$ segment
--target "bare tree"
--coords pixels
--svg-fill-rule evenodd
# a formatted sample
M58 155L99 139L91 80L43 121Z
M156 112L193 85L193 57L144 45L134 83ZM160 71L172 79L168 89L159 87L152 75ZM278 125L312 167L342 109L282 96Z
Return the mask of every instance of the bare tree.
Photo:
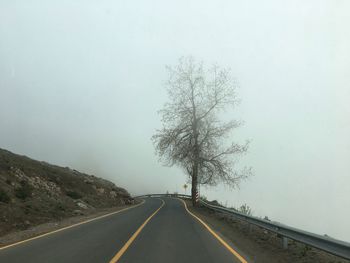
M223 182L233 187L238 186L239 182L251 174L251 168L244 168L240 171L235 169L237 158L231 158L247 152L249 141L244 144L232 143L226 147L224 140L233 129L240 126L241 122L235 120L223 123L218 117L218 113L227 107L236 105L238 101L235 90L236 82L231 78L229 70L221 68L215 65L207 70L202 63L197 63L192 57L181 58L176 67L167 67L169 74L169 78L166 84L169 100L161 111L163 127L152 138L161 161L166 165L178 165L185 170L192 182L192 187L191 191L193 204L196 205L195 198L198 184L214 185L219 182Z

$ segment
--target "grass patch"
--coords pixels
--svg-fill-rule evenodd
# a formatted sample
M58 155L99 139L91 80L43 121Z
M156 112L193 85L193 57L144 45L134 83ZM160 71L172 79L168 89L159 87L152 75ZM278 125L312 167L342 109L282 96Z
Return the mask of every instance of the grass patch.
M73 191L68 191L67 190L66 195L72 198L73 199L78 199L82 198L82 195L77 192Z
M16 188L15 191L15 196L20 199L24 200L30 197L31 197L32 193L32 187L25 181L21 181L20 183L20 187Z
M7 203L11 202L10 201L10 198L8 194L8 193L1 189L0 190L0 202Z

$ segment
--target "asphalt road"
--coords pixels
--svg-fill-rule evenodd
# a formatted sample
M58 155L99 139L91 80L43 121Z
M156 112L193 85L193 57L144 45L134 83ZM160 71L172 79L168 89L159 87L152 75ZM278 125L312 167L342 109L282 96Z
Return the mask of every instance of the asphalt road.
M14 263L18 262L53 263L60 262L64 263L77 262L91 263L106 262L123 262L130 263L137 262L144 263L189 262L193 263L198 262L203 263L216 262L242 262L227 248L201 223L186 211L183 202L177 199L167 198L160 199L156 198L146 198L145 203L137 207L106 217L36 239L0 250L0 263Z

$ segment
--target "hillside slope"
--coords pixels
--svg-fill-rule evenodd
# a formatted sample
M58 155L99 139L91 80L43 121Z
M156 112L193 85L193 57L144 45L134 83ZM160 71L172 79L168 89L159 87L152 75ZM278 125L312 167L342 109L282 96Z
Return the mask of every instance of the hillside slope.
M125 189L121 188L106 180L90 175L78 172L67 167L65 168L34 160L27 157L14 154L6 150L0 149L0 236L15 230L22 230L41 223L60 220L64 218L79 215L92 213L101 208L106 208L133 203L133 200Z

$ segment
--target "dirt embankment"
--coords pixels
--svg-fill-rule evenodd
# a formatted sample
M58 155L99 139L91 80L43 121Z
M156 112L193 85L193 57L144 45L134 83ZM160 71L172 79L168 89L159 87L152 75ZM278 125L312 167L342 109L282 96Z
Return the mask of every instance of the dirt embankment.
M275 234L257 227L249 227L248 224L238 220L234 220L229 218L223 214L212 211L206 208L194 208L189 201L188 206L191 211L207 223L230 242L241 254L247 258L248 262L265 263L350 263L350 261L337 257L294 241L289 241L289 245L287 250L282 248L282 239Z
M90 215L108 209L133 203L134 201L126 190L117 186L110 182L92 175L88 175L66 167L61 167L42 162L36 161L24 156L17 155L5 150L0 149L0 237L15 231L22 231L44 223L57 222L69 217Z

